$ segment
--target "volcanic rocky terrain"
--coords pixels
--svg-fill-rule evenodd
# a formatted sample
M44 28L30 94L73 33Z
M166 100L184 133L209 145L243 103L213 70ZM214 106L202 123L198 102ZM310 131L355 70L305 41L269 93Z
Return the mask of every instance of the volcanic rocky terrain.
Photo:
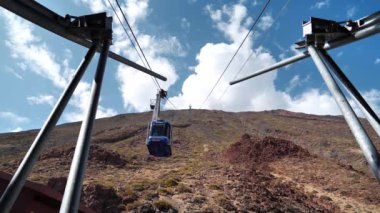
M128 114L97 120L94 127L91 145L82 194L82 203L98 212L380 212L380 184L376 181L343 118L339 116L317 116L280 110L260 112L245 112L235 113L219 111L197 110L179 110L162 112L161 117L172 122L173 128L173 156L169 158L160 158L149 156L145 146L146 128L152 113ZM58 126L51 135L48 143L34 168L29 180L47 185L59 192L63 193L80 126L80 123L71 123ZM38 131L32 130L23 132L0 134L0 171L13 174ZM372 130L366 121L362 121L376 145L380 148L380 140Z

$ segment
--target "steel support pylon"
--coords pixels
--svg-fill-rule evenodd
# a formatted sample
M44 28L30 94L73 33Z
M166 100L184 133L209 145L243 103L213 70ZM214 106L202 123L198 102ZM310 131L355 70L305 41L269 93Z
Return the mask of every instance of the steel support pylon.
M323 59L331 69L331 70L340 81L346 89L350 95L355 101L357 105L361 110L379 137L380 137L380 120L376 113L375 113L360 93L351 82L340 68L331 57L325 50L319 50Z
M50 133L55 126L59 119L66 106L79 82L87 68L96 51L99 42L94 42L84 58L79 65L75 74L70 82L62 94L45 123L39 132L25 156L23 160L15 173L3 194L0 200L0 208L1 212L9 212L17 198L22 189L27 178L31 171L34 164L37 160L43 147L45 144Z
M323 59L323 53L318 49L311 45L308 48L309 53L316 66L339 107L349 127L361 149L377 180L380 182L380 157L378 152L359 120L337 83L329 71L328 67Z
M110 40L104 40L95 76L93 81L92 86L89 105L88 110L82 123L75 150L64 194L60 210L60 213L76 213L78 210L80 202L81 191L83 182L86 164L90 147L90 142L92 129L96 114L105 68L110 44Z

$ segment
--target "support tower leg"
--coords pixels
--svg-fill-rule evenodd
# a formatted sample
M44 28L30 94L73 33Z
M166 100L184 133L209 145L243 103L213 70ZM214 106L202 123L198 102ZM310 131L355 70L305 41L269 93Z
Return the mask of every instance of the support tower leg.
M371 125L379 137L380 137L380 120L376 113L375 113L366 101L355 87L351 82L346 76L340 68L331 57L325 50L320 50L323 59L328 65L331 69L331 70L344 86L351 96L356 102Z
M94 80L92 84L89 107L81 126L81 127L70 170L60 210L60 213L76 213L79 207L81 192L85 169L86 163L88 156L90 145L91 134L93 125L95 118L100 94L107 58L109 50L110 42L109 40L104 40Z
M335 100L340 108L343 115L359 145L376 178L380 183L380 156L371 140L345 97L338 85L329 71L326 65L323 60L323 54L317 49L313 46L308 46L308 50L310 55L313 60L326 84L333 96Z
M9 212L17 198L23 187L26 179L30 173L34 164L37 160L44 145L50 133L55 126L72 95L79 82L87 68L92 58L96 51L98 44L97 42L94 42L84 58L77 69L76 73L62 94L59 100L52 111L48 118L36 137L10 182L3 194L0 200L0 208L1 212Z

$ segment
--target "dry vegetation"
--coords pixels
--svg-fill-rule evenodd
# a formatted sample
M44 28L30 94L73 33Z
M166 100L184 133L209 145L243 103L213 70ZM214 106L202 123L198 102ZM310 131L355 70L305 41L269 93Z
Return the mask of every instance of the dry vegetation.
M148 212L152 211L173 212L261 212L273 211L278 212L376 212L380 207L380 186L369 171L358 147L344 121L341 117L317 116L281 111L230 113L218 111L194 110L164 111L161 116L174 124L173 135L173 156L169 158L156 158L148 155L145 145L146 126L151 116L149 113L121 115L106 119L97 120L93 132L92 144L87 167L82 199L85 204L97 211L110 212ZM33 170L30 180L47 184L58 191L63 191L79 129L79 123L61 125L51 134L47 147ZM37 131L0 134L0 169L12 174L35 136ZM379 139L365 122L373 140L379 143Z

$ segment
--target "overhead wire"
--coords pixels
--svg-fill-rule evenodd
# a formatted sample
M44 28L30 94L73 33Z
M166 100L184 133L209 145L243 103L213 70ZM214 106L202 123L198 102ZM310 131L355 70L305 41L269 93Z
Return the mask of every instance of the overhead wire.
M131 32L134 39L135 39L136 43L140 50L143 56L143 57L145 60L149 69L152 70L152 69L142 49L134 33L132 28L127 19L124 12L123 11L120 5L118 0L115 0L119 9L120 10L122 15L124 19L127 24L127 25ZM161 90L162 89L159 83L156 78L151 77L153 78L156 83L158 87Z
M265 4L260 13L257 19L256 19L246 35L243 40L240 44L238 48L235 52L233 56L232 57L224 70L221 74L220 76L214 85L210 92L202 103L200 107L201 109L203 106L209 98L219 82L227 70L237 54L244 43L250 34L253 29L256 25L260 19L262 15L265 11L270 2L270 0L267 0L266 4Z
M168 103L169 101L169 103L174 109L178 109L177 108L166 96L165 98Z
M152 69L148 61L135 35L129 23L127 18L124 13L119 3L119 1L115 0L118 7L123 17L125 22L127 23L128 27L131 32L134 39L140 50L141 51L140 52L138 51L134 43L130 37L129 34L125 28L124 25L117 14L116 10L115 9L111 3L110 0L108 0L108 2L111 6L119 21L124 30L127 34L132 44L144 65L144 67L148 68L148 66L151 71ZM157 80L157 79L152 76L151 77L153 81L153 82L160 91L161 87ZM145 60L145 63L141 56L140 53L141 52Z
M141 55L134 43L127 30L122 22L122 21L117 13L116 9L115 9L110 0L108 0L108 2L116 16L120 24L124 30L124 31L129 39L133 47L136 51L138 55L144 66L145 67L147 67L144 60L143 60Z
M237 77L245 67L248 62L251 58L254 52L255 51L251 51L250 55L247 58L244 62L240 69L239 70L235 75L233 79L235 80ZM218 99L215 104L217 105L224 96L230 87L231 86L227 86L225 90L224 90L222 94Z
M121 25L128 37L131 42L132 45L136 51L138 55L144 66L149 68L151 71L152 69L140 45L135 34L134 34L133 30L126 17L118 1L119 0L115 0L120 11L123 17L125 22L127 23L128 27L131 32L134 39L136 43L139 48L140 52L138 50L124 25L119 16L117 13L116 9L115 9L110 1L111 0L107 0L115 14ZM156 86L158 90L162 90L162 89L157 79L151 76L152 79ZM169 103L174 109L178 109L177 108L167 97L166 99ZM144 57L145 61L143 59Z
M128 37L133 47L137 53L145 68L146 66L147 68L147 66L141 55L133 41L124 25L119 16L117 13L116 9L114 7L110 1L111 0L108 0L108 2L116 16L120 24L124 30ZM150 76L152 79L156 87L159 88L159 85L157 81L154 81L154 80L153 76ZM122 10L121 13L123 13Z
M251 58L254 52L252 51L243 64L235 75L233 79L234 80L236 80L239 75L245 67L248 62ZM283 13L290 1L291 0L287 0L284 4L279 11L277 16L273 19L273 21L275 24L278 19ZM222 94L215 103L217 105L224 96L230 87L230 85L228 85L225 90L224 90ZM267 33L269 29L267 30L266 30L264 34L266 34ZM260 42L263 43L265 39ZM256 31L252 33L254 34Z

